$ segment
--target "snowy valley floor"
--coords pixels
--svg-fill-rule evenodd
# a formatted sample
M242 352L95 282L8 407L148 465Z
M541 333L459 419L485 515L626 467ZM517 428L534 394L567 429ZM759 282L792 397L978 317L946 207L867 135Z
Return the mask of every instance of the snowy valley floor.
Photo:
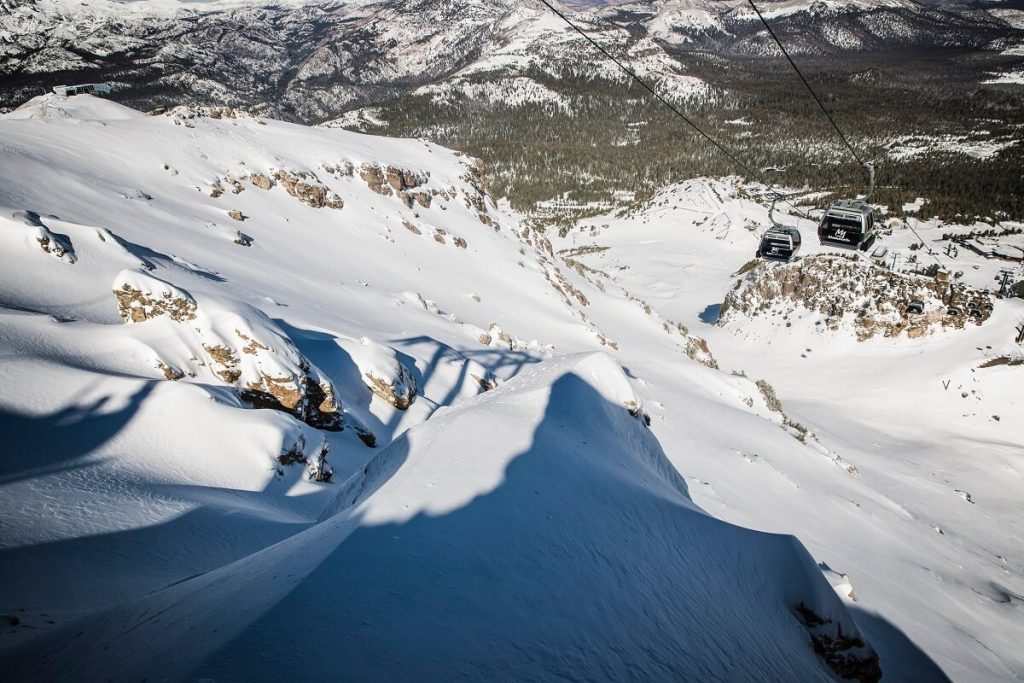
M978 367L989 357L1007 353L1021 300L1000 301L983 326L858 343L848 330L822 331L811 314L716 323L717 309L753 250L767 211L725 180L685 182L627 217L589 219L563 238L531 232L516 214L492 200L474 160L431 144L291 125L226 111L175 110L153 118L100 99L43 97L0 119L0 420L6 452L0 467L0 663L18 679L284 679L832 680L839 675L886 680L1016 680L1024 674L1022 619L1024 428L1018 391L1023 366ZM755 380L772 384L785 416Z

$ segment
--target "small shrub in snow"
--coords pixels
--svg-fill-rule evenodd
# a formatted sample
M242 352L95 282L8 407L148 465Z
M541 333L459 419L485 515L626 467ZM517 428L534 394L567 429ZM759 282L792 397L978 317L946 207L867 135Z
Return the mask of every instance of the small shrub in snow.
M760 391L764 399L766 405L769 410L773 412L783 413L783 408L781 402L778 398L773 387L765 380L761 379L756 381L756 385Z

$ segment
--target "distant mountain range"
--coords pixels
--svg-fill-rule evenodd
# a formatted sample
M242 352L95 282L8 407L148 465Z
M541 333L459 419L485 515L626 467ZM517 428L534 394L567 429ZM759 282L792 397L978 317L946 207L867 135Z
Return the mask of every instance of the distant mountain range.
M241 105L285 118L310 122L332 118L348 110L448 79L468 69L478 74L538 67L551 74L594 69L594 77L606 77L591 48L540 4L501 0L428 0L363 2L217 3L73 3L62 0L0 1L0 107L9 108L60 83L111 81L118 100L142 107L176 103ZM764 14L794 53L827 54L911 47L1001 49L1021 42L1022 33L1004 13L978 7L930 7L912 0L787 0L761 3ZM737 0L659 0L621 4L576 0L573 18L631 60L630 48L647 39L645 58L658 52L656 73L675 73L691 51L778 57L778 51L745 1ZM509 45L523 48L511 59Z

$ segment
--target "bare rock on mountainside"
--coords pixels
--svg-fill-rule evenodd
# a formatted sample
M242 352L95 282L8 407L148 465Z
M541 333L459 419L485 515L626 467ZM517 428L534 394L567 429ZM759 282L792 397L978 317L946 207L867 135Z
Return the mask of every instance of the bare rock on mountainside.
M390 196L393 192L389 187L385 185L385 176L383 171L380 166L373 164L365 164L360 169L360 176L370 189L376 193L386 196Z
M36 242L41 250L45 253L69 264L73 264L78 260L70 238L66 235L55 233L45 225L40 215L31 211L19 211L12 216L29 228L30 235Z
M492 323L486 332L481 333L479 337L480 343L486 346L505 348L511 348L515 345L510 334L503 330L501 326L496 323Z
M263 190L269 190L275 185L274 180L262 173L256 172L251 173L249 178L251 183L256 187Z
M238 387L240 398L255 407L281 410L314 427L329 431L340 431L343 427L342 410L331 382L302 355L287 336L264 314L255 308L226 306L221 302L204 303L203 310L191 294L151 275L132 271L122 271L114 281L114 290L121 318L128 323L141 323L163 318L173 324L188 323L174 328L178 344L160 350L157 366L168 380L182 379L186 374L194 377L204 370L224 383Z
M232 194L239 194L245 190L244 186L236 179L230 176L221 179L219 178L212 183L209 195L213 198L219 198L225 194L225 184L230 188Z
M424 208L429 208L432 202L432 195L428 192L416 189L426 185L429 180L429 174L399 167L392 165L383 166L375 163L362 164L359 170L359 175L372 191L383 196L389 196L396 195L408 208L412 208L414 204L418 204Z
M700 337L693 335L687 335L685 351L687 357L713 369L719 369L719 365L711 351L706 340Z
M70 238L64 235L59 235L53 232L41 224L35 228L35 238L43 252L68 263L75 263L77 259Z
M374 394L381 398L399 410L405 410L409 408L415 399L415 382L403 367L398 378L387 379L368 373L364 373L364 378Z
M387 180L390 186L397 192L417 188L423 185L427 182L427 177L423 174L389 165L385 171Z
M344 205L343 200L335 193L322 184L311 172L292 172L280 170L275 173L274 178L291 196L314 208L324 208L341 209Z
M255 407L260 408L279 410L290 413L310 426L327 431L340 431L343 427L343 420L339 403L336 399L333 386L325 378L314 376L307 361L300 366L301 372L289 375L275 376L261 372L258 379L247 381L240 392L241 398Z
M339 344L349 355L358 367L361 378L372 393L399 410L406 410L413 404L417 395L417 384L414 372L400 360L397 353L392 349L362 336L359 340L345 339L339 340Z
M908 338L913 339L929 333L937 326L961 329L970 324L980 325L990 317L992 305L986 293L926 276L900 273L848 256L821 255L804 258L789 264L760 263L746 272L723 302L717 325L729 325L740 317L779 316L787 320L801 310L823 315L827 329L839 329L844 321L849 321L859 342L876 336L897 337L906 332ZM911 304L917 302L923 305L923 310L915 311Z
M196 319L197 304L190 294L150 275L125 271L115 280L114 293L118 303L119 314L125 322L138 323L165 315L177 322Z

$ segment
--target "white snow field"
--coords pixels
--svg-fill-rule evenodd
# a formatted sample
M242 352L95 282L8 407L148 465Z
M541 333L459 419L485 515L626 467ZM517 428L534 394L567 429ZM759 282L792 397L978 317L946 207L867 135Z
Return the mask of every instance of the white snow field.
M818 331L812 315L711 325L738 268L750 259L767 212L729 181L693 181L676 186L628 216L591 219L553 244L491 198L475 160L431 144L281 123L221 109L148 116L96 98L45 96L0 119L0 577L0 667L6 680L284 680L838 680L893 680L1017 680L1024 674L1020 609L1023 584L1021 364L979 369L985 358L1012 353L1011 326L1024 312L1019 300L1001 300L985 325L858 343L844 330ZM814 433L799 441L757 379L773 383L787 417ZM994 263L962 255L969 280L991 279ZM885 243L904 248L914 239L903 231Z

